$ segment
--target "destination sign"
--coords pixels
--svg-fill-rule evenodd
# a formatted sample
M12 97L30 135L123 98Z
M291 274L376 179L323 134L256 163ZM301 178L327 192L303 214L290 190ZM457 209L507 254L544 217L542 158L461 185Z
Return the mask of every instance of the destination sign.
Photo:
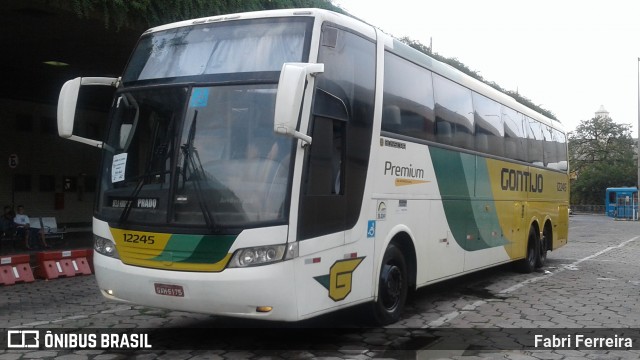
M151 209L156 209L158 206L158 198L139 198L135 199L111 197L109 201L111 207L118 208L124 208L130 206L134 208Z

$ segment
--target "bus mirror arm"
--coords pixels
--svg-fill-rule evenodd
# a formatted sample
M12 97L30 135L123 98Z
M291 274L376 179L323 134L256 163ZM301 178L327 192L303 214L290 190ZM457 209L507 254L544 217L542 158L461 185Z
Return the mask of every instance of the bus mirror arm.
M57 124L59 136L71 140L79 142L100 148L105 147L102 141L85 138L73 134L73 130L77 103L80 86L85 85L93 85L112 86L117 88L120 82L120 78L98 77L79 77L68 81L62 86L59 97L57 112Z
M312 137L308 135L302 133L295 130L291 131L289 129L281 127L275 128L275 132L281 134L285 135L289 135L297 139L299 139L303 142L302 147L306 147L312 143Z
M302 141L304 147L312 142L312 138L308 135L297 131L297 126L306 88L308 84L308 77L324 72L324 64L310 63L284 63L281 72L278 85L274 117L274 132L281 134L291 136Z

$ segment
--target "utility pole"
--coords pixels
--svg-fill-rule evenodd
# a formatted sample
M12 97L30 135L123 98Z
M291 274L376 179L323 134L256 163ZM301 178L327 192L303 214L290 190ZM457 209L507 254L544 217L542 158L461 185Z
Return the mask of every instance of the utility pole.
M638 57L638 62L637 66L638 70L638 114L637 143L636 153L637 159L638 169L637 173L638 177L638 181L637 190L638 198L640 201L640 57ZM634 219L637 220L640 216L640 212L635 214ZM640 210L640 203L638 206L638 210Z

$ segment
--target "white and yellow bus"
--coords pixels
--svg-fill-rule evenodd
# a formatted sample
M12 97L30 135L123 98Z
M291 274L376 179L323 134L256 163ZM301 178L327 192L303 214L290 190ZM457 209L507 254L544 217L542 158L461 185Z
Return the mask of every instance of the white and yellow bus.
M357 304L370 303L377 323L386 324L400 319L409 290L500 264L516 261L525 272L543 265L547 252L568 242L568 173L566 136L561 125L521 105L509 97L413 49L369 25L343 15L316 9L294 9L245 13L197 19L152 28L142 35L121 78L78 78L67 82L61 90L58 112L59 135L104 149L93 223L96 280L105 298L155 307L267 320L298 321ZM73 135L76 103L80 85L104 85L116 87L105 141Z

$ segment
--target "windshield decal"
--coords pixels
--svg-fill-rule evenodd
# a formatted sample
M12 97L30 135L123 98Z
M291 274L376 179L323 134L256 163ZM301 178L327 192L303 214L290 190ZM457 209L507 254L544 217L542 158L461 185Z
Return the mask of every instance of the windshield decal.
M189 106L193 108L198 107L206 107L208 103L209 93L209 88L195 88L192 93L190 101Z
M112 163L112 183L120 182L125 180L125 171L127 159L127 153L121 153L123 154L114 155Z

